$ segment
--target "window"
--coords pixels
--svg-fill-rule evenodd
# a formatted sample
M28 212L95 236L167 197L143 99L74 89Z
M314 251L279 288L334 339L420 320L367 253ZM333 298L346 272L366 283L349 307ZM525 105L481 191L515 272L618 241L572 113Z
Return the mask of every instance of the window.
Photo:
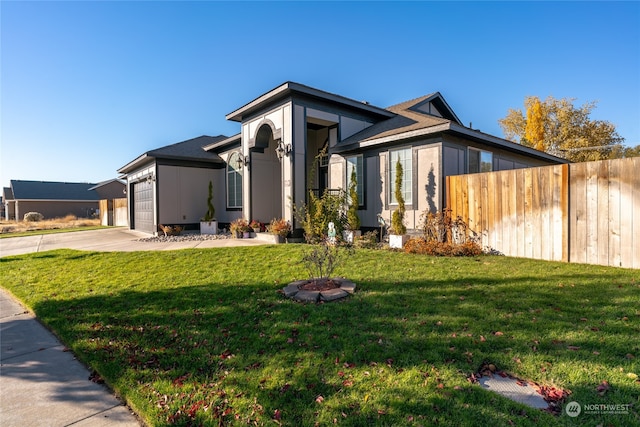
M399 160L403 170L403 178L401 188L404 200L406 204L412 204L412 153L411 148L406 148L404 149L389 151L389 160L390 164L389 169L389 192L390 196L389 199L391 204L398 204L395 195L395 187L396 165Z
M491 152L489 152L471 148L468 148L468 173L489 172L493 170L493 156Z
M227 208L242 208L242 184L243 172L241 158L241 154L238 152L234 152L229 157L227 165Z
M353 156L347 158L346 178L347 188L348 189L351 179L351 174L355 167L356 174L357 188L358 201L360 206L363 206L365 202L364 199L364 183L363 160L363 156Z

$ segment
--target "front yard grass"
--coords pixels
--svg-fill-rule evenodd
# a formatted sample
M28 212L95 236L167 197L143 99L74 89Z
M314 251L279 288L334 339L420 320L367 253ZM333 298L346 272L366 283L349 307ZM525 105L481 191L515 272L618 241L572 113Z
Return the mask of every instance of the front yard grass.
M640 365L640 271L502 257L438 258L385 251L358 250L335 272L356 282L358 291L345 301L309 306L286 299L278 291L290 281L307 277L301 263L303 244L162 252L100 253L63 250L0 259L1 284L28 305L79 357L102 377L149 425L270 425L307 426L336 424L346 426L413 425L475 426L640 425ZM558 416L524 406L484 390L466 379L486 362L521 378L570 390L569 400L584 404L631 405L627 414L582 414L573 419L563 412Z

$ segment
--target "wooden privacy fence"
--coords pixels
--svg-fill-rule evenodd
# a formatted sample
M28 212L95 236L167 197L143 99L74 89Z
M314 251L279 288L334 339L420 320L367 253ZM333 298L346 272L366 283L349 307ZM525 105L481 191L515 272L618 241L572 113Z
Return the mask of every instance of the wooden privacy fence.
M540 259L595 264L640 269L640 157L522 169L446 177L446 203L454 217L460 216L469 224L469 228L481 236L483 247L489 247L506 255Z
M101 225L110 226L128 226L127 205L127 198L117 198L115 199L103 199L99 201Z

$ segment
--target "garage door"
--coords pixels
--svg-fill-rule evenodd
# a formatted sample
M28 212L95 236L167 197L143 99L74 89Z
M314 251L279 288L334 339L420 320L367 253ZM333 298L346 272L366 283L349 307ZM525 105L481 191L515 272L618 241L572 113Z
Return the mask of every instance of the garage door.
M154 233L153 206L153 187L152 182L142 181L134 184L133 192L134 198L134 229L150 233Z

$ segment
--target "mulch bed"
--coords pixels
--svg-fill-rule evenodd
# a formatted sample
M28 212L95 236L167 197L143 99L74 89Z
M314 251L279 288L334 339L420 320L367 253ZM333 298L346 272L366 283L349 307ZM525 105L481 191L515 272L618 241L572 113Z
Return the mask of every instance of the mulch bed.
M331 279L315 279L303 284L302 284L297 287L301 290L312 291L325 291L340 288L340 284L335 282Z

